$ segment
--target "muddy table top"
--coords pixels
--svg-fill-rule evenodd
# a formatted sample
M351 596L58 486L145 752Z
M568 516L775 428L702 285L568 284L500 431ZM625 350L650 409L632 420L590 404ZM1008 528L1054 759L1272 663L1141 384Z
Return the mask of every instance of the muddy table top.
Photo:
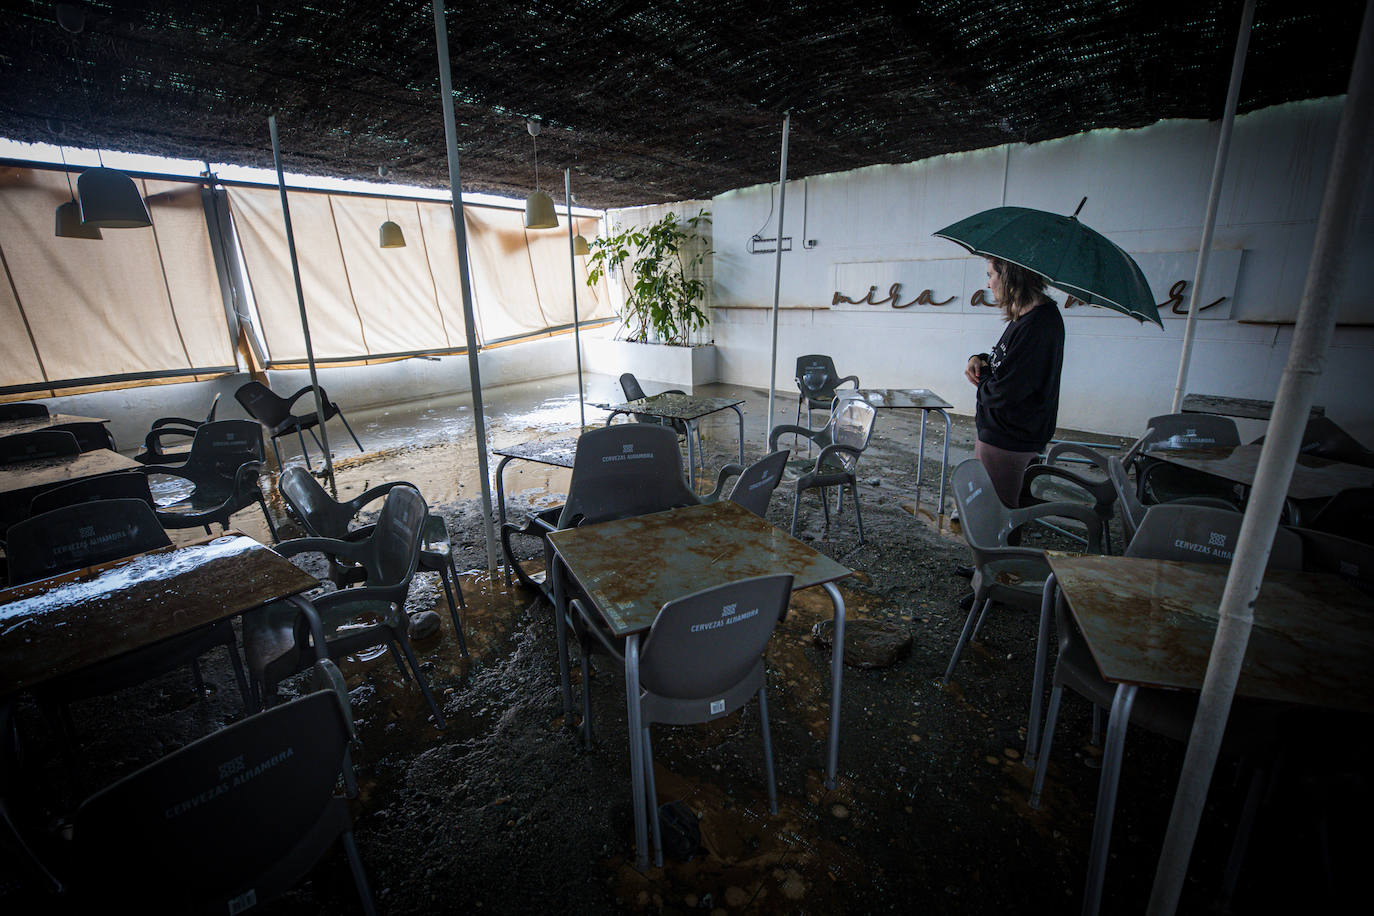
M715 412L744 404L743 398L717 397L707 397L670 393L663 393L618 404L594 404L593 406L610 411L652 416L667 419L693 421Z
M579 437L571 436L549 439L533 440L494 450L494 453L504 458L525 460L557 467L572 468Z
M1046 556L1101 674L1107 681L1145 686L1201 690L1218 622L1218 611L1228 572L1228 566L1120 557L1066 555L1048 551ZM1335 575L1271 569L1265 576L1254 611L1255 620L1236 692L1242 696L1374 712L1374 600Z
M109 419L60 414L52 414L45 417L24 418L0 421L0 436L5 436L38 431L65 424L91 422L108 423Z
M138 462L107 449L97 449L75 456L45 459L17 463L0 467L0 494L18 493L42 487L53 486L113 472L136 469L142 467Z
M231 534L158 550L0 591L0 697L51 679L251 609L276 599L298 594L318 585L318 581L275 552L244 535Z
M1374 486L1374 470L1310 455L1298 455L1287 495L1291 499L1302 500L1328 497L1346 489ZM1206 473L1248 486L1253 484L1263 445L1253 444L1230 448L1158 449L1148 451L1150 457Z
M723 501L554 532L549 539L576 581L597 606L617 637L647 630L665 603L688 594L743 578L784 573L794 575L794 590L846 578L851 571L733 502Z
M1197 394L1188 394L1182 399L1181 408L1184 413L1201 413L1260 420L1270 420L1274 402L1265 400ZM1324 407L1312 405L1309 416L1324 416Z
M857 391L872 406L879 409L892 408L900 409L904 408L928 410L947 410L951 408L951 404L929 389L897 389L885 388L879 389L865 388Z

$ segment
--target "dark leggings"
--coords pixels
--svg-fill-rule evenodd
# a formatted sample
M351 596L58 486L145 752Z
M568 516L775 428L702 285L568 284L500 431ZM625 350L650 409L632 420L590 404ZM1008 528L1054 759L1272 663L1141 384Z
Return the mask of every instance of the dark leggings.
M975 457L983 464L991 479L998 496L1005 505L1012 508L1018 508L1022 477L1027 466L1036 458L1038 453L1033 451L1025 452L1004 450L980 440L976 442Z

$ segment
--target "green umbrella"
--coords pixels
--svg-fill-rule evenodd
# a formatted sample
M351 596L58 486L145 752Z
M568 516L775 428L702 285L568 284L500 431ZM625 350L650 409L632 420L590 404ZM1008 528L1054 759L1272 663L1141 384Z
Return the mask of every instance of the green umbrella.
M1000 207L977 213L932 234L960 244L974 254L1002 259L1020 265L1044 277L1047 282L1085 302L1113 309L1143 322L1149 320L1163 328L1150 287L1135 259L1110 240L1078 221L1077 216L1087 198L1083 200L1070 217L1039 210L1017 207Z

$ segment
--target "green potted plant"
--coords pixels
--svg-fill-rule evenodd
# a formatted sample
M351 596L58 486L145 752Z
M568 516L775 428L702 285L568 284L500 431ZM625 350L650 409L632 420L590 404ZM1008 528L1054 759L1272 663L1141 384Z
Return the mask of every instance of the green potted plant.
M587 282L592 286L619 268L626 279L625 313L621 316L630 341L643 343L656 342L677 346L688 346L689 334L707 324L707 316L701 307L707 288L706 283L694 274L710 253L710 248L700 229L711 222L709 211L702 210L694 216L682 218L671 211L648 227L627 229L617 225L614 232L591 241Z

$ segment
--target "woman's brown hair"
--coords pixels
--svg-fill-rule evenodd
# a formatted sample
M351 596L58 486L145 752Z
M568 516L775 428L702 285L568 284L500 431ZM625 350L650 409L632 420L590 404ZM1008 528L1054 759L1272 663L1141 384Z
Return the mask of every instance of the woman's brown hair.
M1045 293L1045 281L1042 276L1019 265L996 257L987 259L999 281L1000 300L997 304L1001 306L1005 321L1012 321L1032 305L1048 298Z

